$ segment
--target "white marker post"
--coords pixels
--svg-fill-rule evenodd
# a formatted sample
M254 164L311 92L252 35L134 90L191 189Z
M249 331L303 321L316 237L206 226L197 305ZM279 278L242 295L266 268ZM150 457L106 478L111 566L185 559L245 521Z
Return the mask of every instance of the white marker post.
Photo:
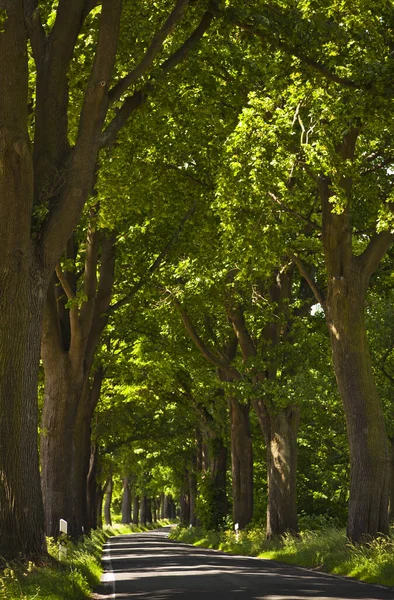
M239 524L237 523L235 523L234 527L236 534L236 541L238 541L239 537Z
M65 559L67 556L67 549L66 547L62 542L60 537L59 546L59 560ZM68 527L67 521L63 519L60 519L59 525L60 533L61 534L67 535Z

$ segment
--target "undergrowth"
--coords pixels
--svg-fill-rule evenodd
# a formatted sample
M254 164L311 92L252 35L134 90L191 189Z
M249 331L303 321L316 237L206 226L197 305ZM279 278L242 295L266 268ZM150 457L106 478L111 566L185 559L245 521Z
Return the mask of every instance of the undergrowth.
M171 539L195 545L201 547L218 549L229 553L263 558L311 568L343 576L350 576L362 581L384 585L390 587L394 586L394 537L380 537L366 544L352 544L346 537L345 530L331 526L326 526L318 530L302 530L297 538L288 534L277 540L272 541L266 540L264 528L255 527L239 532L238 536L231 530L205 532L198 528L185 528L177 527L170 535Z
M54 560L51 566L36 567L31 562L27 565L15 561L7 565L4 570L0 572L0 600L85 600L90 597L92 589L98 585L102 571L101 565L102 549L105 542L110 536L152 529L158 527L158 523L146 526L124 525L117 525L93 531L76 544L67 539L63 539L61 552L59 555L59 544L52 539L48 538L48 551Z

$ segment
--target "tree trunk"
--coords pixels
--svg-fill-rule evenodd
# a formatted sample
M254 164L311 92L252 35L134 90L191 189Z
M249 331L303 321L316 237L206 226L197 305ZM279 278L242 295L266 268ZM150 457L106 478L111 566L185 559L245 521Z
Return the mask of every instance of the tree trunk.
M134 495L133 500L133 521L132 519L133 524L138 525L139 521L139 514L140 500L138 495Z
M140 524L145 525L146 525L147 521L147 499L146 495L143 495L140 502Z
M332 278L329 282L326 310L327 320L330 332L334 369L340 394L345 408L350 454L350 493L348 527L347 534L353 542L360 542L364 536L375 536L379 533L388 534L389 528L388 510L389 472L390 457L383 413L374 379L368 348L364 315L364 302L365 292L357 272L349 273L347 278Z
M97 527L101 529L103 528L103 509L104 493L105 489L103 485L98 487L97 498Z
M168 519L170 519L171 518L170 513L170 507L169 500L169 496L165 494L164 496L163 505L163 518Z
M239 403L236 397L229 397L230 415L231 441L232 478L233 506L233 515L234 523L238 523L240 529L244 529L251 520L253 516L253 467L252 442L250 429L249 414L250 406L245 404L243 405Z
M46 553L43 511L37 447L37 389L42 315L48 279L40 262L42 257L36 244L30 237L32 224L34 183L31 149L28 133L28 57L26 31L22 2L6 0L1 3L1 12L4 17L0 37L0 236L1 243L0 264L0 557L7 560L18 558L37 560Z
M189 487L189 478L188 471L186 468L183 477L183 483L180 494L180 520L182 525L188 526L190 522L190 510Z
M155 497L151 499L152 515L153 522L155 522L156 523L158 519L158 515L159 501Z
M190 512L189 523L192 527L196 526L197 520L196 509L198 488L197 487L197 476L195 470L191 469L189 472L189 488L190 508Z
M206 461L209 466L208 470L211 482L211 487L210 502L212 506L211 517L211 522L208 527L216 530L220 528L223 524L227 515L228 507L227 494L226 489L227 485L227 460L228 452L223 440L220 436L216 436L211 438L207 447Z
M56 537L59 533L59 519L65 519L69 525L68 530L71 536L76 537L81 533L80 526L76 527L76 520L81 521L81 514L75 514L74 495L76 491L74 487L75 483L72 476L75 472L74 456L77 459L74 446L75 440L74 435L78 404L83 388L82 374L75 371L74 367L69 358L68 354L64 354L55 361L51 359L47 362L46 358L49 348L42 354L45 366L45 398L42 416L41 453L42 477L42 486L45 514L45 527L46 535Z
M390 453L391 457L390 474L390 486L389 491L390 489L389 502L389 519L391 523L394 523L394 438L390 438Z
M10 560L19 556L34 560L43 556L47 552L44 534L44 519L39 470L37 443L37 395L41 324L44 290L39 273L26 273L18 261L23 252L15 250L12 260L13 264L8 268L4 266L0 257L0 555L3 559Z
M98 446L92 444L91 447L90 454L89 469L87 479L87 502L88 524L88 529L96 529L98 526L97 516L98 508L98 498L101 487L98 483L97 479L98 473Z
M108 526L112 526L111 511L112 496L113 488L113 482L111 474L107 480L105 488L105 495L104 514L105 524Z
M146 501L146 521L151 524L153 519L152 516L152 500L151 498L147 498Z
M267 539L283 535L286 532L297 533L298 529L296 488L297 460L297 436L299 421L299 408L294 406L289 406L275 414L269 414L263 403L258 401L253 403L265 438L267 453L267 474L268 494L267 517Z
M127 477L123 479L123 486L122 509L122 523L127 524L131 523L131 494L129 482L129 478Z

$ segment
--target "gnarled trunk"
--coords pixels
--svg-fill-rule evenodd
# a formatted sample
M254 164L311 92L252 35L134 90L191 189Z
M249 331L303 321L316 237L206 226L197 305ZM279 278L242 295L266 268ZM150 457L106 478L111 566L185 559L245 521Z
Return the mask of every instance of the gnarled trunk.
M35 559L43 556L46 551L43 510L39 471L37 441L37 391L41 325L44 291L38 272L26 273L18 262L20 257L16 252L7 273L0 261L0 480L0 557L9 560L21 555L26 558Z
M253 466L252 443L250 428L249 415L250 408L249 404L240 404L237 398L233 396L229 398L230 414L231 440L232 482L233 510L233 515L234 523L238 523L240 529L243 529L252 520L253 514Z
M379 533L387 534L389 529L388 505L390 457L383 413L374 379L368 347L364 314L364 305L365 289L359 273L356 269L352 272L348 272L346 277L335 277L330 280L326 305L326 316L330 332L334 369L340 394L345 408L350 454L350 492L348 526L348 537L357 542L365 536L375 536Z
M262 402L255 401L254 406L266 441L268 492L267 517L267 538L283 535L286 532L296 533L298 529L296 486L297 462L297 434L299 422L299 408L294 406L289 406L275 414L269 413Z
M76 371L67 353L57 357L57 361L50 360L50 368L46 360L48 349L43 354L43 359L46 366L45 395L41 429L41 448L42 486L45 514L45 531L48 536L57 536L59 532L59 520L64 519L69 523L68 531L75 537L81 533L81 529L76 527L76 519L80 520L80 515L75 514L74 506L75 482L73 476L76 467L74 459L80 460L76 455L74 435L78 404L82 393L83 385L82 373Z

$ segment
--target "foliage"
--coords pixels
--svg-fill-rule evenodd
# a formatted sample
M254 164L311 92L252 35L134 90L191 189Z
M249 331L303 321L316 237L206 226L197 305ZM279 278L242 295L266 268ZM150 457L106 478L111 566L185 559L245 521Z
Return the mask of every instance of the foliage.
M48 538L48 550L50 557L45 566L35 566L31 563L25 564L16 561L8 565L0 573L0 600L31 600L35 597L39 600L85 600L90 597L92 589L98 585L102 571L102 549L105 542L111 536L143 531L167 525L167 520L147 526L119 525L93 531L79 542L74 544L67 538L62 540L63 549L68 551L59 557L59 545L52 538Z
M394 539L381 537L363 545L353 545L347 539L344 531L326 523L316 530L304 529L297 538L287 535L276 541L266 541L264 529L251 529L240 532L238 538L234 531L212 532L204 532L196 528L190 529L177 528L171 533L170 538L202 547L214 548L234 554L256 556L320 570L338 575L354 577L362 581L394 587Z

